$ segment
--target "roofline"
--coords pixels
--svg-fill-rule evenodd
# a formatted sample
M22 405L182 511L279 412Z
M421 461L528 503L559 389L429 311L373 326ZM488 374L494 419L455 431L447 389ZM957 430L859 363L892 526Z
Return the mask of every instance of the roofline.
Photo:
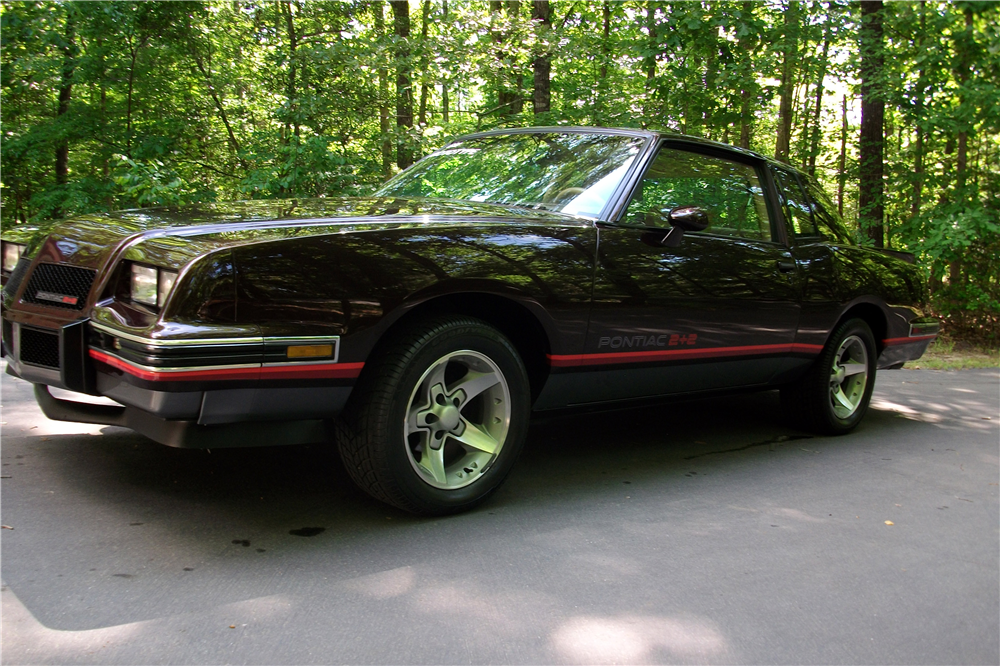
M654 131L631 128L613 128L582 126L531 126L533 127L510 128L500 128L492 130L457 136L449 140L449 144L457 141L494 136L514 134L551 133L576 134L601 134L615 136L629 136L648 139L657 137L660 133Z
M649 139L661 139L720 149L741 154L745 156L770 162L773 160L755 151L728 144L699 137L668 131L638 129L634 128L617 128L582 126L533 126L516 128L501 128L457 136L449 140L448 144L471 139L514 134L551 133L586 134L601 134L611 136L625 136Z
M662 139L720 149L741 154L750 157L768 162L773 162L774 160L762 154L752 150L729 144L699 137L666 131L662 132L656 132Z

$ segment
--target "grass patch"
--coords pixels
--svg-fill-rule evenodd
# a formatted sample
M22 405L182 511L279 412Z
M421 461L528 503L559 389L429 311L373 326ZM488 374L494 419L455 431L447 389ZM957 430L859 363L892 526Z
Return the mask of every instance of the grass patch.
M991 349L967 342L954 340L947 337L940 337L931 343L927 350L919 360L907 362L904 368L917 369L952 370L979 368L1000 368L1000 349Z

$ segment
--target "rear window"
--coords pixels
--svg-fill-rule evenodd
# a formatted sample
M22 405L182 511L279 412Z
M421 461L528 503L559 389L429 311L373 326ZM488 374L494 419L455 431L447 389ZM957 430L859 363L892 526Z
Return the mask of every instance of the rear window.
M773 170L781 197L789 236L797 238L822 237L817 227L812 211L811 201L806 196L795 173L781 168L774 168Z
M807 190L811 200L813 215L820 232L826 238L848 244L853 244L852 236L846 227L835 206L821 186L814 179L805 179Z

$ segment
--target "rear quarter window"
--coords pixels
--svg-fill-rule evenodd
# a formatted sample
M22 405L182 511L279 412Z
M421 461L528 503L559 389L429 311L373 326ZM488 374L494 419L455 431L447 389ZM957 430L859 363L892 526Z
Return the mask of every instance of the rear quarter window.
M810 199L805 195L798 178L794 172L781 168L772 168L781 197L788 235L794 239L823 238L817 226L813 213L813 209Z
M851 234L846 227L835 206L821 186L814 180L810 178L805 178L806 187L812 209L814 219L820 233L829 240L847 244L854 244Z

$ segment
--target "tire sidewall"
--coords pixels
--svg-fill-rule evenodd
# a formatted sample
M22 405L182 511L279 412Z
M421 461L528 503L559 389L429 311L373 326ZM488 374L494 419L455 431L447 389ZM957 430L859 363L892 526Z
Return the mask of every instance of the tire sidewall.
M509 473L523 446L530 414L530 396L526 371L512 344L495 329L483 323L466 320L447 323L450 327L420 344L408 360L394 388L386 412L384 462L390 476L398 482L397 489L421 514L458 512L482 501L495 491ZM499 454L487 470L473 484L453 490L438 489L424 482L409 460L404 426L410 399L417 384L430 366L449 353L462 350L476 351L488 357L499 369L507 383L511 405L510 420L505 440Z

